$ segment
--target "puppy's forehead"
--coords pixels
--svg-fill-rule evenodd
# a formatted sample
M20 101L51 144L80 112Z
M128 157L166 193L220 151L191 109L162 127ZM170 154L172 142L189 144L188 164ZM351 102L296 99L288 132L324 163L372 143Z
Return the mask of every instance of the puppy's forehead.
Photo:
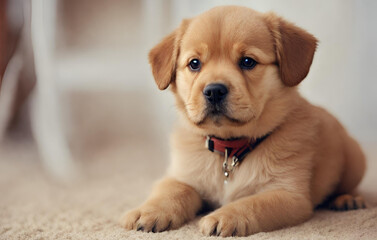
M274 54L274 40L264 20L263 14L245 7L226 6L212 9L193 19L187 29L182 40L182 49L187 50L198 51L197 47L203 49L203 45L212 54L220 53L223 54L238 46L249 47L253 47L258 49L269 55Z

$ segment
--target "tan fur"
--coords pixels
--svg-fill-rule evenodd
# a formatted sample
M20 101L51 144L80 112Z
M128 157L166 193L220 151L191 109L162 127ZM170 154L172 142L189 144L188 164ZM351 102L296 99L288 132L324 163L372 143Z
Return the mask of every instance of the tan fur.
M159 231L171 221L171 228L175 228L194 217L203 201L218 209L201 219L199 226L204 235L242 236L298 224L310 218L315 207L334 194L351 193L360 181L365 171L365 158L359 146L335 118L323 109L312 105L302 98L294 86L306 77L312 61L317 41L312 35L271 13L263 14L244 7L227 6L215 8L184 23L150 52L150 61L157 84L161 90L169 85L176 98L179 120L171 138L172 160L165 182L157 186L150 199L139 208L125 215L122 222L126 229L153 230ZM210 134L221 138L245 137L256 138L268 133L272 134L249 154L230 176L228 184L223 183L224 178L222 167L223 156L209 151L204 147L204 137ZM215 118L205 115L206 102L202 94L204 87L211 83L222 83L230 90L227 99L227 115ZM239 59L244 56L253 57L258 63L253 70L242 70L238 65ZM200 72L191 72L187 66L192 58L198 58L203 63Z

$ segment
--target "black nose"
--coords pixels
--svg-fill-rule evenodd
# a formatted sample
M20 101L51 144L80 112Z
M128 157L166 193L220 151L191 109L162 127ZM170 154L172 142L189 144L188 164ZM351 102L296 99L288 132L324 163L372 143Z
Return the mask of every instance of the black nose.
M226 86L225 85L216 83L217 84L210 84L205 87L203 91L203 93L206 99L212 104L218 104L222 102L225 99L228 92L228 90Z

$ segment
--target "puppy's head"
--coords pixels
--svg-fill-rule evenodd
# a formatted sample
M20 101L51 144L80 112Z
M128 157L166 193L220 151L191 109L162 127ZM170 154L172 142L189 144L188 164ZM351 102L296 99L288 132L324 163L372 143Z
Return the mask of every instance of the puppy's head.
M275 120L284 115L284 99L288 99L292 95L293 87L300 83L308 73L316 47L317 41L312 35L277 16L271 13L263 14L245 7L228 6L215 8L190 20L184 20L179 28L169 35L150 51L149 58L156 83L161 90L170 86L176 97L178 107L191 125L200 130L205 134L213 134L225 138L246 135L247 129L261 127L261 119L272 124ZM265 126L267 131L274 126Z

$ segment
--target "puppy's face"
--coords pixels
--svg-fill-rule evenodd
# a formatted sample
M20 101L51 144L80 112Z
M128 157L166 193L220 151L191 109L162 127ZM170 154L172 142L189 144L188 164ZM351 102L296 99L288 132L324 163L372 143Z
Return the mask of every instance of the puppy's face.
M247 128L256 124L264 112L267 103L284 95L290 87L297 85L306 75L311 63L316 45L316 41L314 37L302 30L284 21L272 14L265 15L244 7L217 7L191 20L185 20L181 26L154 48L150 54L150 60L155 78L160 89L164 89L170 84L172 89L176 96L178 107L193 126L204 131L205 134L211 134L226 137L238 137ZM271 108L267 111L277 111Z
M272 88L282 85L278 79L274 46L274 40L271 35L268 28L258 13L246 11L223 11L226 9L215 9L219 11L213 11L193 19L186 30L181 42L180 53L177 63L176 78L176 85L177 93L183 103L188 118L195 124L203 128L220 127L224 125L240 126L246 124L259 116L263 108L264 102Z

